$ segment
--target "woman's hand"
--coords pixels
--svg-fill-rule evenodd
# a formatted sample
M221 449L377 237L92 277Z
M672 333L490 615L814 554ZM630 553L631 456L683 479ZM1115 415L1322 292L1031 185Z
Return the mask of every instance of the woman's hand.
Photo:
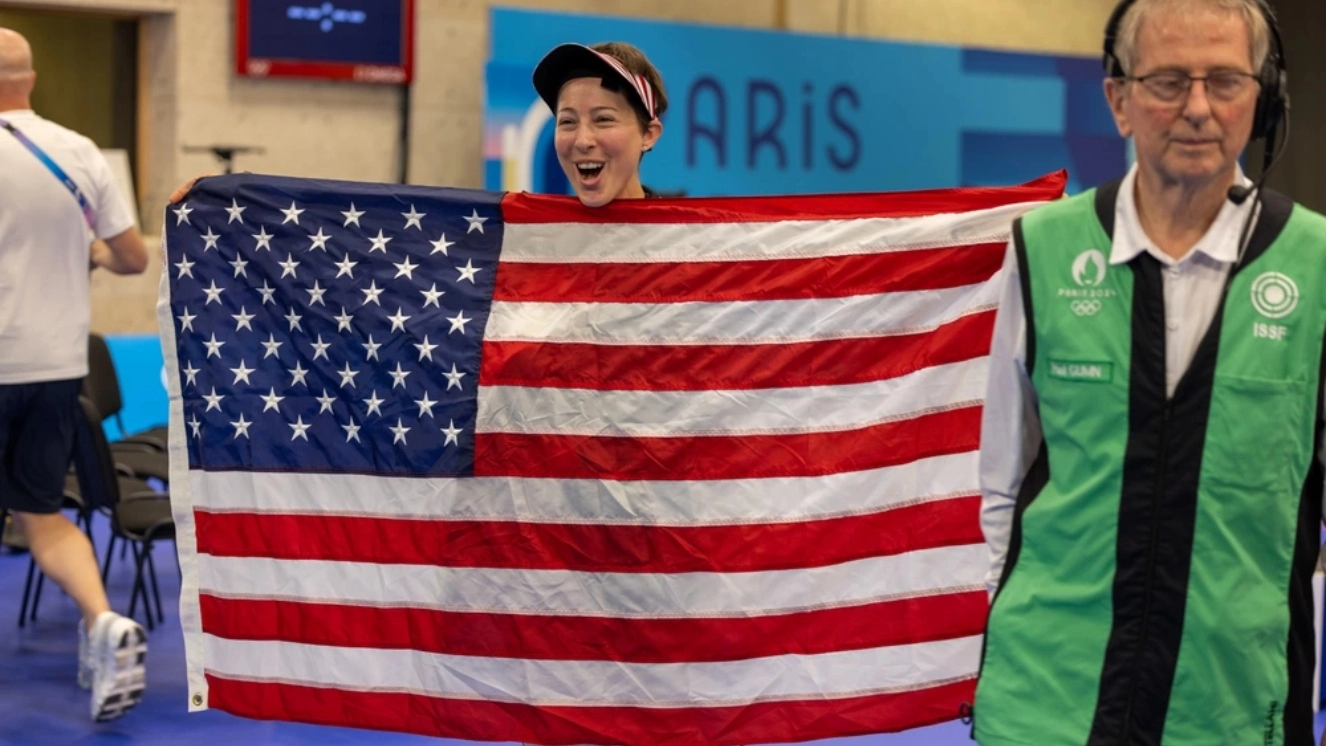
M194 177L183 184L179 187L170 195L169 201L172 205L183 200L200 179L216 175L212 173L205 173Z

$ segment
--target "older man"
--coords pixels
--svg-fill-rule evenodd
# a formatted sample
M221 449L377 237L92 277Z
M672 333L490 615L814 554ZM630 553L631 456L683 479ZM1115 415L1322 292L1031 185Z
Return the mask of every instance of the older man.
M1273 192L1252 193L1237 163L1251 136L1271 136L1283 111L1283 62L1269 9L1259 0L1139 0L1120 4L1107 37L1106 95L1121 134L1134 138L1138 162L1121 181L1034 211L1017 224L1003 273L1005 288L996 326L981 455L983 522L993 559L989 586L994 595L974 713L976 740L985 746L1312 744L1313 646L1311 578L1318 549L1323 477L1321 464L1323 339L1326 331L1326 220Z
M80 645L80 684L92 688L91 715L100 721L120 716L140 700L143 689L144 632L136 623L110 610L88 539L60 512L66 473L72 449L81 379L88 373L87 350L90 315L88 262L120 274L140 274L147 265L146 249L103 156L88 139L38 116L31 110L30 97L36 79L28 42L18 33L0 27L0 509L9 510L25 534L37 565L75 600L82 612L85 638Z

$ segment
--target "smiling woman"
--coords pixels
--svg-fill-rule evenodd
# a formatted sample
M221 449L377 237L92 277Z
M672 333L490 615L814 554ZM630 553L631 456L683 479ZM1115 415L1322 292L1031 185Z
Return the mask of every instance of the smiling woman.
M630 44L614 42L589 47L577 44L561 44L546 55L533 72L534 87L553 112L556 122L554 145L558 160L578 198L589 207L600 207L619 199L639 199L650 195L640 181L639 166L644 153L652 149L663 130L660 118L668 106L661 76L641 51Z

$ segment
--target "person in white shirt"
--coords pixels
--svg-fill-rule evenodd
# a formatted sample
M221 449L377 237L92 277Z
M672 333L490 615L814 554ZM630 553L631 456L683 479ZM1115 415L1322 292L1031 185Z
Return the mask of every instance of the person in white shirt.
M91 716L100 721L120 716L141 699L144 679L145 632L135 622L111 611L88 538L60 512L77 419L82 416L78 401L81 380L88 372L87 352L90 318L89 267L101 267L117 274L139 274L147 267L147 251L102 154L90 140L35 114L29 101L36 80L29 43L17 32L0 27L0 510L7 511L25 534L32 554L40 569L74 599L82 613L79 684L92 689Z
M993 598L973 713L973 736L983 746L1269 744L1312 745L1313 607L1310 581L1317 559L1322 510L1322 384L1326 356L1326 219L1246 180L1237 162L1252 137L1264 139L1271 154L1287 109L1287 72L1273 13L1263 0L1123 0L1107 27L1105 93L1122 136L1134 138L1138 162L1121 181L1039 208L1017 222L1002 274L1003 290L994 333L980 457L982 524L992 554L988 586Z

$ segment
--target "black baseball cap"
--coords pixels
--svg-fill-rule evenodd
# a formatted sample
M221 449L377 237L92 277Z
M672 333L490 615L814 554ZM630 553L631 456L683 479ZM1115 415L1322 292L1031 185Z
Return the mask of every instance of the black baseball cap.
M620 80L628 85L651 120L657 117L657 99L653 87L644 76L633 74L616 58L580 44L569 43L556 46L537 65L533 74L533 85L538 94L551 110L556 111L558 93L567 81L576 77L597 77Z

